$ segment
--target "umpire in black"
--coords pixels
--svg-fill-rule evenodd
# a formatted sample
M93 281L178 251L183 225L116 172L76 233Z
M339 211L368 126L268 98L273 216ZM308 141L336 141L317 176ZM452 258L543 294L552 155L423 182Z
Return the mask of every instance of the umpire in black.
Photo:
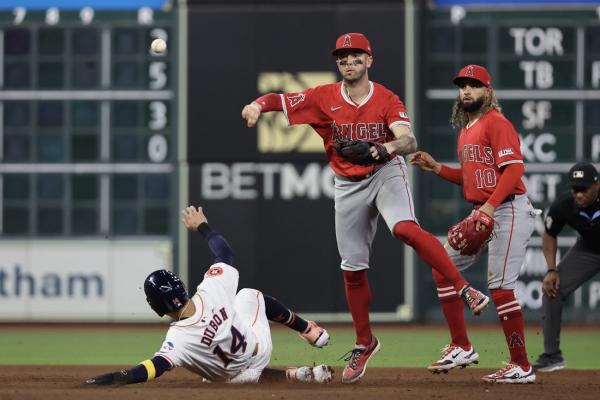
M563 303L571 293L600 271L600 200L599 195L600 185L597 169L591 163L577 163L569 171L570 193L564 193L552 203L545 218L545 232L543 236L543 251L548 269L543 281L544 353L540 355L533 367L538 371L549 372L564 368L565 362L560 349L560 335ZM557 246L557 236L566 224L578 232L579 236L575 244L566 254L557 266L556 262Z

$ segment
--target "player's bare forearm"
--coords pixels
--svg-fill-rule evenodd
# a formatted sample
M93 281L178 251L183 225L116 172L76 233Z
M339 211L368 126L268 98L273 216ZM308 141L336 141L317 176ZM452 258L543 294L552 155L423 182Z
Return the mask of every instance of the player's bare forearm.
M392 125L391 129L396 139L385 144L390 153L393 152L399 155L405 156L405 155L413 153L417 150L417 141L411 129L410 125L401 124L397 124L393 126Z
M417 151L413 156L410 161L411 165L416 165L426 171L433 172L439 174L441 169L441 165L428 153L423 151Z
M546 260L548 270L556 269L557 240L556 238L552 236L545 232L544 232L542 240L543 253Z
M415 152L417 148L417 142L415 137L411 134L404 134L395 140L385 143L389 153L395 153L404 156Z
M542 243L543 253L547 263L548 271L544 277L542 286L542 290L545 295L554 299L559 294L560 282L560 276L556 268L557 239L546 232L543 233Z

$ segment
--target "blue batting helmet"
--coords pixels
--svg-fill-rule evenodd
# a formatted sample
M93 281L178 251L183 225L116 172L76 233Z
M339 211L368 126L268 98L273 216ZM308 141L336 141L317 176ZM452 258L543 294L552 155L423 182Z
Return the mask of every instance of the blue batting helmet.
M146 295L146 299L152 309L161 317L166 313L180 310L190 300L184 284L176 275L169 271L163 269L152 272L145 280L144 285L144 290Z

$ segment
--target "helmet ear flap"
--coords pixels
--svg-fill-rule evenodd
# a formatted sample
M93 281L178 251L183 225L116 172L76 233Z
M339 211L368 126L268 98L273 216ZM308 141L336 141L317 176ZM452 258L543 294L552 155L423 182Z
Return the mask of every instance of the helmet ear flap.
M146 300L148 304L149 304L153 311L155 311L159 317L163 317L165 313L165 312L161 306L160 303L154 302L150 297L146 297Z
M189 297L184 284L176 275L169 271L163 269L152 272L146 279L144 283L144 290L146 295L146 299L151 308L161 317L168 313L182 309L189 300Z

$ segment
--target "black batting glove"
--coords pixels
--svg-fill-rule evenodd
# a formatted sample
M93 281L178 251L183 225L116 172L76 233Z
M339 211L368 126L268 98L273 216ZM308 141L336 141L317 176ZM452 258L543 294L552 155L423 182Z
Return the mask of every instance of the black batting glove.
M103 385L124 384L128 383L129 379L128 371L125 370L121 371L108 373L96 376L86 380L85 384Z

